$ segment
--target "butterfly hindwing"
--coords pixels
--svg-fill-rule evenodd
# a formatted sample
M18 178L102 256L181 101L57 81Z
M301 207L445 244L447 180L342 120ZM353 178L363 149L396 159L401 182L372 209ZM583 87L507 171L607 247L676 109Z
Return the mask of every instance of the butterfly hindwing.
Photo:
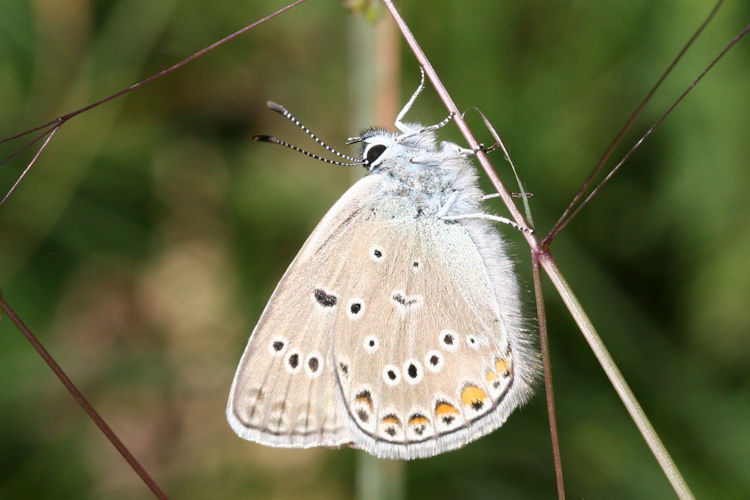
M501 426L511 411L527 398L529 391L528 361L522 345L514 346L509 340L509 330L522 328L515 312L521 309L517 288L498 236L480 221L459 224L423 216L404 198L390 197L369 207L350 234L335 236L346 238L348 279L343 282L345 308L338 310L333 324L335 369L348 421L356 445L377 456L404 459L430 456L459 447ZM507 278L514 284L499 298L496 284ZM476 236L492 248L480 249L472 236ZM335 277L341 283L344 275Z

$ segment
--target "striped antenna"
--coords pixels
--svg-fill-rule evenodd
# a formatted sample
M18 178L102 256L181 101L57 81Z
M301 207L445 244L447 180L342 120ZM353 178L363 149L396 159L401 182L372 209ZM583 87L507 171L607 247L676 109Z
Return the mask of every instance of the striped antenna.
M266 142L280 145L288 148L320 161L331 164L345 166L362 166L365 164L362 160L355 162L345 162L329 159L310 152L292 144L269 135L255 135L252 140L259 142Z
M268 101L267 106L272 110L282 115L294 124L320 145L328 151L351 162L357 162L356 165L362 165L361 160L357 158L347 155L338 151L326 144L323 140L318 137L307 127L286 109L281 105L272 101ZM312 157L326 161L322 158L286 144L279 141L278 144L284 145ZM334 161L329 161L329 163L340 164L345 164L343 163L337 163ZM273 141L264 141L267 142L275 142Z

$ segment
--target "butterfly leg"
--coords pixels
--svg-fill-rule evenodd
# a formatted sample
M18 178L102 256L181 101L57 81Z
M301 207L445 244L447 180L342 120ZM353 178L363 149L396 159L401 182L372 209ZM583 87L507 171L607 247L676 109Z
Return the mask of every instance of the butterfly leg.
M427 132L436 130L448 124L452 119L454 114L450 113L445 119L438 123L425 127L416 130L403 122L403 119L406 114L412 107L417 98L425 88L425 75L424 70L420 65L420 84L410 98L406 104L399 113L395 122L395 127L403 134L398 138L401 139L417 135Z
M462 159L471 156L475 155L477 151L482 148L482 146L477 150L462 147L454 143L446 141L441 141L441 152L447 154L454 155L446 157L446 159ZM447 118L449 121L452 117L452 115Z
M421 79L419 85L406 104L398 114L395 123L395 127L403 133L415 132L403 122L403 118L413 105L416 99L425 87L425 78L424 69L420 66Z
M535 195L532 193L521 193L513 192L512 191L511 196L517 198L527 198L527 199L532 197ZM500 193L493 193L491 194L483 195L481 199L482 201L486 201L490 199L500 198Z
M496 130L492 124L483 112L477 106L472 106L462 113L462 116L466 117L465 116L468 112L474 110L479 114L483 121L486 127L495 140L494 144L488 147L487 147L482 144L480 144L479 150L481 150L488 154L499 148L504 148L502 140Z
M446 215L453 207L460 196L458 192L454 191L445 203L439 210L436 215L438 219L445 219Z
M477 148L467 148L459 146L454 143L443 141L441 144L441 150L444 152L454 153L456 158L464 158L476 155L480 150L487 154L492 152L500 147L500 143L496 143L489 147L487 147L482 143L479 144ZM450 120L453 116L449 116L446 120Z
M454 117L454 113L450 112L448 116L441 121L432 125L423 128L416 132L416 134L421 134L421 133L433 131L441 128L448 124Z
M526 226L523 226L518 224L512 220L504 217L479 212L477 213L463 214L459 215L445 216L439 217L443 220L454 220L477 219L482 219L505 224L510 226L522 232L532 234L534 233L533 229Z

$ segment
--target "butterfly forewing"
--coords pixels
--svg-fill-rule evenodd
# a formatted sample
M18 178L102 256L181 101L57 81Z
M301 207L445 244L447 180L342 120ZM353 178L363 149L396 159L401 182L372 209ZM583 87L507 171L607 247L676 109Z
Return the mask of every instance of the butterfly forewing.
M345 194L329 212L308 239L278 285L252 334L237 370L229 397L227 416L231 426L240 437L268 445L293 447L334 446L349 443L352 439L345 423L346 417L334 379L332 347L336 314L342 305L338 290L330 286L347 273L346 255L333 255L326 251L326 237L331 234L348 233L352 217L369 198L371 180L364 179Z

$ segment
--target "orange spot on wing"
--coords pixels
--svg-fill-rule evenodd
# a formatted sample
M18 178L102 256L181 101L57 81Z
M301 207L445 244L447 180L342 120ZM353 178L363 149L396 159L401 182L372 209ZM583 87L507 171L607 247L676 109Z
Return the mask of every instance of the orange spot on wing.
M464 388L461 395L461 401L463 406L476 406L477 404L481 405L487 397L485 391L478 387L469 385Z
M459 414L458 409L449 403L442 402L437 404L435 412L435 416L448 415L454 415Z
M500 359L498 359L495 364L496 371L501 374L506 373L504 372L509 372L509 369L507 364L504 360Z
M413 416L409 421L409 425L425 425L429 424L429 421L425 416L419 415L415 416Z
M356 396L355 401L357 403L366 405L370 410L371 411L373 411L373 404L372 399L369 393L370 392L363 391L363 392Z
M400 425L400 420L394 415L386 415L382 420L382 424L387 424Z
M490 370L487 370L485 377L485 379L487 382L491 382L496 379L498 377L496 373Z

